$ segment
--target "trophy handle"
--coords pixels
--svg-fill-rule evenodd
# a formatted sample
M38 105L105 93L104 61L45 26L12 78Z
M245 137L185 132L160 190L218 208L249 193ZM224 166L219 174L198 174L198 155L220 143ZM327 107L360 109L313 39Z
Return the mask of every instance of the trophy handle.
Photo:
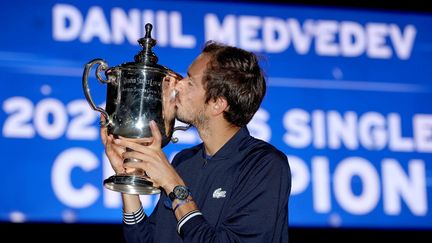
M173 132L173 133L178 130L180 130L185 131L191 127L193 126L190 124L189 124L185 126L180 126L174 127ZM174 143L176 143L180 140L176 137L172 137L171 140Z
M102 83L109 83L110 81L111 80L103 79L102 77L100 73L100 72L105 71L108 69L108 64L102 59L97 58L91 61L85 65L84 74L83 72L82 84L84 92L86 99L90 106L93 110L98 111L105 117L107 121L103 124L100 125L103 126L108 126L111 122L111 121L108 114L103 108L96 106L92 98L90 93L90 89L88 83L88 78L89 72L95 64L99 65L96 69L95 73L98 80Z

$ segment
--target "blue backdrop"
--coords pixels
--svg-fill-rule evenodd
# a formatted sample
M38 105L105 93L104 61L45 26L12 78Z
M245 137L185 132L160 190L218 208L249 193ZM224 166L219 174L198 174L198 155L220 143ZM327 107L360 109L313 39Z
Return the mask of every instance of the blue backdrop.
M136 41L144 35L144 25L149 22L154 25L153 37L159 42L154 49L160 63L182 74L199 52L204 42L210 39L238 46L260 54L268 79L268 92L260 110L248 126L252 134L275 145L288 155L293 175L293 184L289 219L292 226L418 228L432 228L432 101L432 70L430 62L432 58L432 16L403 13L269 5L182 1L44 1L34 5L18 0L1 4L0 70L2 87L0 91L1 169L0 181L4 186L0 198L0 221L27 222L121 222L121 201L118 193L103 189L102 181L113 173L105 157L99 137L98 121L99 113L92 111L84 97L81 82L84 65L94 58L103 58L112 66L131 61L141 48ZM194 130L174 133L181 140L176 144L170 144L164 149L171 158L177 151L201 142ZM92 78L90 84L94 100L103 106L106 87ZM141 196L147 214L152 211L158 196Z

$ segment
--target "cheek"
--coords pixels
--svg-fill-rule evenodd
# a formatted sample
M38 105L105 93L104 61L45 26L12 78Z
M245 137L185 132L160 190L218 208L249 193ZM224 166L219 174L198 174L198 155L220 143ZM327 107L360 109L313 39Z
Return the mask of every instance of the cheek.
M195 102L193 98L194 97L187 96L183 99L185 100L183 101L187 103L185 104L187 107L194 106Z

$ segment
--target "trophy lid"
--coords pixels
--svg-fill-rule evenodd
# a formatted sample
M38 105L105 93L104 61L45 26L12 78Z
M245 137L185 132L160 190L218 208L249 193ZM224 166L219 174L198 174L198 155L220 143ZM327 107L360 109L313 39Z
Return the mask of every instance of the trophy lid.
M135 57L135 61L139 63L143 63L147 65L153 65L157 63L158 59L157 57L152 50L152 49L156 44L156 40L151 37L152 25L148 22L145 26L145 28L146 32L144 37L139 39L138 42L142 47L143 48Z
M158 58L155 54L152 49L156 44L156 40L151 37L151 32L153 27L151 23L146 23L145 28L146 32L144 37L139 39L138 42L141 45L142 49L134 58L135 62L130 62L124 63L119 66L120 69L124 69L143 70L161 72L179 79L183 78L181 75L166 67L161 65L157 64Z

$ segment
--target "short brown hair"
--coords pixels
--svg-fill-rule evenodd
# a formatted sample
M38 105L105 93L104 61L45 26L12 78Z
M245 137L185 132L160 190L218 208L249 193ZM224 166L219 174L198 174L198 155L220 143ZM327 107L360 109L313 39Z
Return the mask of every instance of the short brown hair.
M224 113L224 118L229 122L237 126L242 127L246 125L252 118L259 108L266 92L266 82L263 71L259 65L259 60L255 54L239 48L225 45L211 41L207 41L202 52L210 55L210 60L204 73L203 82L204 89L206 90L206 102L222 97L226 99L229 107Z

